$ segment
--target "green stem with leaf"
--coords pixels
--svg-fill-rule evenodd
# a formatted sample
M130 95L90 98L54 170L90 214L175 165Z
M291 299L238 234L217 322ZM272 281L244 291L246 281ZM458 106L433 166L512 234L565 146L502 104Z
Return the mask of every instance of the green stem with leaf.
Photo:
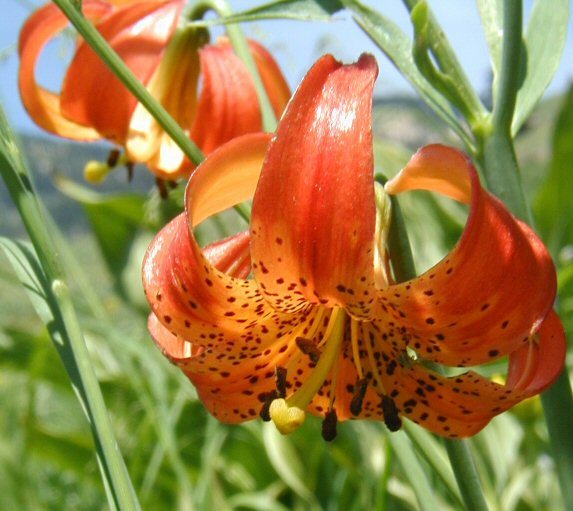
M449 459L460 490L462 499L468 511L487 511L488 507L484 497L478 473L467 440L444 440ZM394 274L397 281L405 281L416 277L416 270L409 240L404 220L397 199L392 197L392 222L388 240ZM386 182L384 178L377 176L377 181L382 183ZM441 372L439 367L435 366L434 370Z
M483 152L480 159L486 180L490 189L503 200L514 214L532 225L533 218L524 193L518 164L515 153L511 129L517 94L520 85L518 72L522 53L522 1L504 0L503 7L503 41L501 74L492 117L492 130L483 142ZM573 509L573 435L573 394L566 369L557 380L541 397L563 498L565 509Z

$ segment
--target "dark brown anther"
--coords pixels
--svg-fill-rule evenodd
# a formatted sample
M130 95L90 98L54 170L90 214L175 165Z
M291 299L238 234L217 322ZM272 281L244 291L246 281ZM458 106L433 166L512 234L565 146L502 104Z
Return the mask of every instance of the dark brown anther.
M276 387L277 389L276 393L278 398L286 398L287 375L287 371L285 367L275 366L275 373Z
M361 413L364 399L367 390L368 384L368 380L365 378L361 378L355 383L354 387L353 396L350 405L350 410L355 417Z
M177 188L178 184L178 182L173 180L169 180L168 179L167 184L171 190Z
M166 185L165 181L160 178L157 177L155 180L160 196L164 200L168 198L169 192Z
M386 395L384 395L382 399L382 409L384 416L384 420L386 427L392 432L399 431L402 425L402 421L399 416L399 412L393 399Z
M273 400L278 398L277 392L273 390L273 391L269 392L266 398L259 414L262 420L266 422L271 421L270 410L270 406Z
M322 436L324 440L329 442L335 439L337 435L337 421L338 423L337 415L335 409L331 409L325 416L322 423Z
M108 157L106 162L108 166L108 167L112 168L116 166L119 160L120 154L121 154L119 149L113 149L109 152Z
M134 171L134 163L129 161L130 162L127 162L125 166L127 171L127 179L128 183L131 183L132 179L133 181Z
M302 353L308 356L313 363L317 363L321 355L320 351L314 344L311 340L301 337L297 337L296 342L297 346Z

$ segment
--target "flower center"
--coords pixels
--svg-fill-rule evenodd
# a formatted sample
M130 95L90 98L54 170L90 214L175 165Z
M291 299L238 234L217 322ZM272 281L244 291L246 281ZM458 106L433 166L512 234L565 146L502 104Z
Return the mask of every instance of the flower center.
M338 359L344 337L346 314L341 308L334 308L330 316L326 331L323 337L323 351L311 375L295 393L286 399L281 398L273 400L269 410L271 418L280 432L284 434L291 433L304 423L305 417L305 410L322 386Z

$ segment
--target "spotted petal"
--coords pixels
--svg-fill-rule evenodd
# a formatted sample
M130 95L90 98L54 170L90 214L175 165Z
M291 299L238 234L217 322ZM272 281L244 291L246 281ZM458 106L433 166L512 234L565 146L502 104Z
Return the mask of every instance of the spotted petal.
M267 299L281 310L296 310L300 305L297 295L309 302L329 306L343 306L355 316L364 316L373 300L370 294L374 280L373 266L375 217L371 120L371 105L373 84L377 74L377 66L372 56L363 55L355 65L344 66L328 55L320 59L308 73L287 108L268 152L254 199L251 224L253 269Z
M41 127L47 131L64 137L79 140L96 140L101 137L94 129L80 125L76 122L71 121L62 115L60 108L60 96L42 87L36 82L35 69L37 61L44 46L63 29L68 25L69 21L59 9L53 4L49 3L36 11L28 18L20 33L19 44L20 65L19 72L19 88L23 103L30 116ZM97 20L111 12L112 7L105 3L93 0L85 0L83 4L83 13L89 20Z
M399 174L385 186L388 193L396 193L416 189L424 189L438 192L470 204L470 211L465 230L456 247L437 265L413 280L392 286L378 293L384 310L393 316L397 324L404 326L411 335L410 345L419 351L422 357L444 364L464 366L480 364L516 350L537 330L552 306L556 291L555 271L549 253L535 233L525 224L514 217L500 201L481 187L476 170L464 154L454 149L438 145L422 148Z
M81 42L66 74L61 97L62 111L66 117L79 124L93 127L105 138L123 144L126 139L130 118L137 103L136 99L91 48L87 43ZM97 24L96 28L141 82L147 83L158 65L165 48L175 29L183 4L183 0L153 0L132 3L117 10Z
M555 381L563 369L564 365L567 347L565 333L560 320L555 312L551 311L545 319L533 339L513 353L510 357L507 386L518 390L522 390L529 395L534 395L542 392Z

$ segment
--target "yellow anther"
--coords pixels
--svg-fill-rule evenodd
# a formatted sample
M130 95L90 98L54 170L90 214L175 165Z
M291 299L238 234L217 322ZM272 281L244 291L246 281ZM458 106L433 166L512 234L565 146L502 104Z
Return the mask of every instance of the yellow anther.
M108 174L112 171L112 168L107 165L107 163L91 160L85 165L84 170L84 177L86 181L95 184L99 184L103 182Z
M289 434L296 430L304 423L306 415L304 411L296 406L289 406L285 399L280 398L272 401L269 412L272 420L275 424L280 433L284 435Z

